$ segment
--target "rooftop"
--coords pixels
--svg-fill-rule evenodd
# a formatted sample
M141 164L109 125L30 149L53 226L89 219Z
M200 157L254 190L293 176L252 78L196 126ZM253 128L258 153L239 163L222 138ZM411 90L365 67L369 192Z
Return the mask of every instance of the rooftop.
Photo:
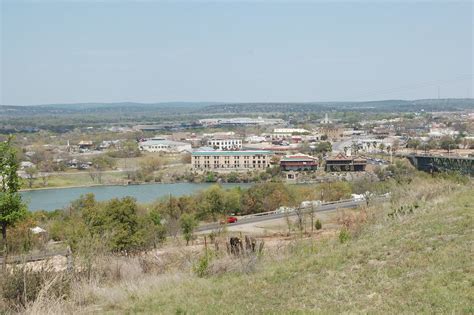
M214 155L221 156L232 156L236 155L240 156L249 155L272 155L273 153L272 151L264 150L245 150L241 151L194 151L191 155L200 156Z
M315 161L318 159L316 158L308 155L302 154L298 154L300 155L289 155L282 157L280 161Z
M174 141L170 140L162 139L148 139L150 140L145 140L140 142L139 145L167 145L172 146L185 145L188 143Z

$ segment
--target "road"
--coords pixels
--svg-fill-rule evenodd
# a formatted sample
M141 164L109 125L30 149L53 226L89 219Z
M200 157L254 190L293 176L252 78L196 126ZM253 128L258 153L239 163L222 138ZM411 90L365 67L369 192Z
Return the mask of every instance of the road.
M251 215L241 218L237 222L226 225L229 227L270 220L285 218L287 215L291 217L296 216L296 212L291 212L287 214L285 213L275 213L261 214ZM365 200L359 201L348 200L342 202L330 203L324 204L316 208L314 212L316 213L321 212L331 211L342 208L355 208L360 205L365 203ZM218 223L212 223L199 226L195 231L198 232L205 232L214 230L223 226ZM311 208L305 208L304 211L309 212L311 211Z

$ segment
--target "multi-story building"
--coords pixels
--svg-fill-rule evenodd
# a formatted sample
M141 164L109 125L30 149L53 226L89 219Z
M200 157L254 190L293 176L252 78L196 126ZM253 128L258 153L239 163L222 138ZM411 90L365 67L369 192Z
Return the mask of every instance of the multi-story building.
M305 171L316 170L318 165L318 159L314 157L308 155L302 154L296 154L294 155L288 155L281 158L280 162L280 166L283 171Z
M233 169L237 170L260 169L264 169L270 167L271 159L273 155L273 151L259 150L254 150L250 151L244 150L246 151L194 151L192 154L192 161L191 161L193 169L198 170L220 170Z
M341 153L334 157L330 157L326 158L325 169L328 172L334 172L355 171L365 171L367 160L363 158L354 157L350 156L346 156Z
M238 150L242 149L242 141L241 139L233 138L215 138L207 141L207 145L217 150Z

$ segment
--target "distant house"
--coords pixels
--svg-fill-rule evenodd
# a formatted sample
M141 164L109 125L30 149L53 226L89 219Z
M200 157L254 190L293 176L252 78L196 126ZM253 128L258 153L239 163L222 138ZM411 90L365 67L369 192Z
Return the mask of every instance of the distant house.
M76 169L87 169L91 167L92 166L92 162L88 161L80 161L76 159L71 159L73 160L69 160L66 164L69 168Z
M336 156L326 158L325 169L328 172L333 172L356 171L365 171L367 160L363 158L355 157L348 157L341 153Z
M384 126L377 126L379 127L374 127L372 130L372 134L376 137L380 139L382 139L388 137L390 133L390 129Z
M78 144L79 150L85 151L88 150L92 150L93 148L93 142L91 141L80 141Z
M318 166L318 159L314 157L308 155L302 154L298 154L294 155L286 155L280 159L280 166L283 171L305 171L316 170Z
M180 153L185 152L191 152L192 150L191 144L189 143L180 142L168 140L161 138L154 138L152 139L147 139L139 142L139 149L143 151L152 152Z
M120 140L103 140L98 147L99 150L105 150L112 147L116 147L120 142Z

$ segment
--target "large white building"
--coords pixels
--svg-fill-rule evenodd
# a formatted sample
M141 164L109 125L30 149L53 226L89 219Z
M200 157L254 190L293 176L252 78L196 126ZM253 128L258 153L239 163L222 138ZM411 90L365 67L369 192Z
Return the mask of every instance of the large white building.
M243 151L194 151L192 154L192 161L191 161L193 169L198 170L239 170L260 169L264 169L270 166L271 159L273 155L273 151L261 150Z
M203 119L199 120L199 123L204 126L218 126L216 125L225 126L238 126L259 125L273 125L284 124L285 122L281 119L264 118L260 117L256 118L242 117L237 118L219 118Z
M168 140L161 138L154 138L152 139L147 139L143 141L139 142L139 149L143 151L152 152L180 153L183 152L191 152L192 150L191 144L187 143Z
M242 141L241 139L231 138L214 138L216 139L211 139L207 141L207 146L211 147L217 150L240 150L242 147Z
M271 135L272 139L284 139L289 138L296 135L306 135L311 133L311 132L305 129L299 128L275 128L272 134Z

